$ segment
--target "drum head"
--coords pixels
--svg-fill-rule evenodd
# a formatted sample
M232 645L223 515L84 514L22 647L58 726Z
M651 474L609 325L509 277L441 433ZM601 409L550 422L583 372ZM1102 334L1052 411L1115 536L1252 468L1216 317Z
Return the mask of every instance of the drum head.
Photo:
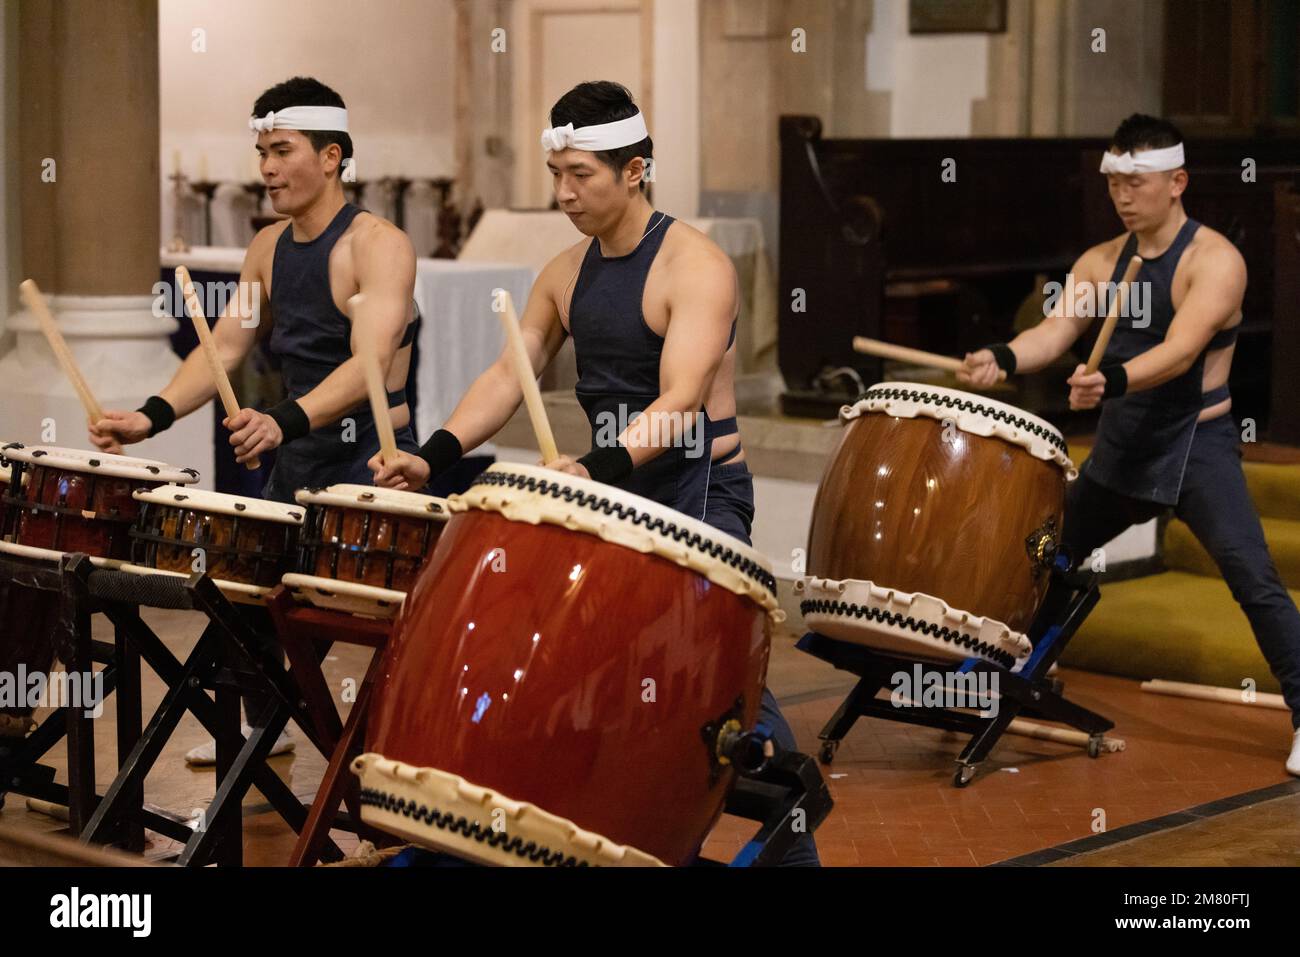
M149 504L286 524L301 525L303 521L303 510L291 504L198 489L179 489L163 486L158 488L137 490L132 494L135 500Z
M322 489L299 489L295 494L295 500L302 505L315 505L380 511L400 516L441 521L445 522L450 516L446 499L407 491L355 484L335 484Z
M883 382L870 387L856 404L841 407L840 422L847 423L865 414L880 413L900 418L928 417L943 422L951 422L961 431L984 437L993 436L1023 448L1036 458L1053 462L1064 470L1069 481L1079 474L1068 454L1068 449L1063 434L1048 422L1021 409L980 395L932 385L907 382Z
M153 483L191 484L198 481L199 475L194 469L179 469L158 461L112 454L104 452L46 446L26 446L21 443L12 443L0 449L0 453L6 458L27 464L83 473L98 474Z
M283 576L283 584L292 591L297 600L314 606L372 618L390 619L396 616L407 596L406 592L389 589L348 581L298 573L290 573Z
M452 512L474 509L498 512L511 520L535 524L542 522L593 535L643 553L652 553L692 569L720 586L757 602L777 620L784 618L777 601L776 580L770 561L760 552L721 531L656 502L612 486L538 466L496 463L479 475L466 492L447 500Z
M802 616L809 629L840 640L899 655L944 662L959 662L975 656L1009 669L1030 654L1033 647L1026 636L991 618L983 618L951 607L941 599L918 592L910 593L860 580L835 581L805 575L795 583L795 596L800 602Z
M514 800L491 789L475 785L454 774L431 768L418 768L368 752L353 760L352 771L360 777L363 821L417 843L487 865L508 866L617 866L648 867L665 866L657 857L579 827L576 823L531 804ZM437 822L427 814L411 813L416 807L422 811L437 809ZM490 828L494 818L505 823L501 832ZM487 821L492 839L485 840L485 827ZM443 821L456 821L458 826L445 827Z
M3 540L0 544L0 552L21 557L57 565L64 557L72 553L60 551ZM119 568L126 563L120 559L105 558L89 554L89 560L97 567L113 569Z

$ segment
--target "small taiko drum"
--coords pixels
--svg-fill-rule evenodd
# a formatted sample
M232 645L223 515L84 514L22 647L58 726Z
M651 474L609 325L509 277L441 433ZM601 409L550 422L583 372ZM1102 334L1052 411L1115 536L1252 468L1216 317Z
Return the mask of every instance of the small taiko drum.
M13 522L17 512L17 506L10 502L9 485L13 469L12 464L4 457L3 449L12 443L0 443L0 541L8 539L12 532Z
M130 551L129 531L138 516L139 506L133 497L135 490L153 488L170 483L185 485L198 481L198 473L192 469L179 469L157 461L99 452L12 443L4 447L3 454L14 466L5 501L16 510L11 542L0 544L5 552L46 559L57 559L62 553L83 552L98 562L128 560Z
M0 580L0 675L4 675L17 695L25 695L31 686L27 677L42 673L47 679L55 656L55 633L59 622L60 598L59 593L21 586L12 580ZM0 739L25 735L31 729L33 709L22 701L0 701ZM0 782L0 795L5 787Z
M300 600L323 607L374 617L394 617L431 553L450 515L446 499L412 492L352 484L340 484L321 489L299 489L294 498L305 510L298 571L284 576L284 582Z
M1066 483L1077 477L1062 434L1052 425L1018 408L979 395L923 384L892 382L872 386L858 403L840 410L844 432L824 474L815 499L805 577L795 584L802 614L809 628L831 637L923 659L951 661L980 657L1010 668L1031 650L1026 633L1044 596L1061 533Z
M206 572L229 599L260 604L298 559L298 538L303 519L303 508L289 504L216 492L169 486L135 492L134 498L142 510L129 534L132 540L132 565L121 569L127 571L161 571L187 576L195 572Z
M404 838L481 863L509 865L651 865L689 863L718 818L735 773L733 743L754 729L768 659L771 622L779 617L771 565L758 552L709 526L634 494L540 467L496 464L480 475L466 493L448 499L453 514L394 627L368 719L367 751L352 764L361 779L362 820Z
M21 695L29 686L24 676L40 673L48 675L55 655L53 634L58 624L60 599L58 594L19 586L11 581L0 579L0 675L10 676L15 690ZM32 725L32 709L24 703L11 702L7 704L0 703L0 738L26 735ZM7 503L11 466L0 452L0 540L11 532L10 517L16 514L16 508Z

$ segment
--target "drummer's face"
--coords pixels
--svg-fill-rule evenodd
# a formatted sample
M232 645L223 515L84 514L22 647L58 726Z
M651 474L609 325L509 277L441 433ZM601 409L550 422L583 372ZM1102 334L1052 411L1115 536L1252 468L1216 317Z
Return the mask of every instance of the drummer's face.
M1138 232L1156 229L1162 225L1172 209L1175 201L1186 185L1187 173L1182 169L1174 171L1127 174L1107 174L1109 196L1127 232Z
M628 189L610 166L601 161L592 153L574 149L549 153L547 164L552 176L555 197L559 207L584 235L597 235L618 219L628 201Z
M319 196L325 185L326 175L323 167L326 151L317 152L306 135L298 131L276 129L259 133L256 146L260 159L260 171L272 205L277 214L292 215L308 207Z

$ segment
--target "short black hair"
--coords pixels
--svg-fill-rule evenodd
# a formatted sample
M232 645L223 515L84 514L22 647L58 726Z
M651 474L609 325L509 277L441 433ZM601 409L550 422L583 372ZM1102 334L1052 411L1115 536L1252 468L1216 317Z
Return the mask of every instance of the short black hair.
M295 106L318 106L346 108L343 98L330 87L311 77L298 76L279 83L263 92L254 103L252 115L258 117ZM353 156L353 145L349 133L338 131L322 131L302 131L318 153L332 143L336 143L340 146L343 162Z
M1184 142L1182 133L1173 123L1165 119L1138 113L1134 113L1122 121L1115 131L1111 139L1111 145L1121 153L1168 148Z
M610 81L587 81L579 84L566 93L555 103L550 112L550 126L557 127L571 123L577 128L614 122L632 117L639 111L629 90L620 84ZM649 136L639 142L611 150L595 151L594 155L619 175L627 164L635 157L653 158L653 142ZM643 178L641 188L645 191L646 183Z

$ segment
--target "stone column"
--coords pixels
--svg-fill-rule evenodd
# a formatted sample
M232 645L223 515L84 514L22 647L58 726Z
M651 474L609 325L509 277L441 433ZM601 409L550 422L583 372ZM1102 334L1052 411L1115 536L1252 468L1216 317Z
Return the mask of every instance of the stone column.
M154 305L159 273L159 97L157 0L63 0L57 3L23 0L18 4L18 151L12 175L18 180L22 229L20 275L9 279L33 278L46 294L62 332L97 399L104 408L134 408L165 385L180 364L168 340L177 323ZM19 311L6 324L17 340L0 361L0 404L5 410L2 439L80 448L89 448L84 414L31 315ZM212 419L207 410L201 410L157 438L129 448L127 452L199 469L210 488L212 465Z
M456 0L457 47L455 112L457 177L456 200L465 215L480 201L485 208L508 207L513 172L511 83L514 37L510 35L513 0ZM494 37L493 30L507 31Z

